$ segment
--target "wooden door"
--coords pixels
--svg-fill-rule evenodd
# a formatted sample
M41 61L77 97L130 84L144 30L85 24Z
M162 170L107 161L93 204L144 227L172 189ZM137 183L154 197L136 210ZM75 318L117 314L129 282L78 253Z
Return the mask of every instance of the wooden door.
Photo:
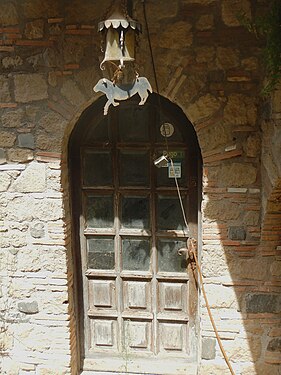
M164 105L160 114L158 100L152 99L142 108L133 101L123 103L106 117L88 118L89 124L80 139L79 181L75 180L79 229L80 265L82 282L80 288L83 319L83 370L85 374L99 372L166 374L195 374L197 350L196 325L197 293L193 276L184 257L178 255L178 249L186 246L186 237L196 235L197 221L197 181L198 149L193 129L181 112ZM167 150L167 144L177 170L180 191L190 227L185 228L172 170L168 165L157 169L153 161ZM163 130L163 123L170 124Z

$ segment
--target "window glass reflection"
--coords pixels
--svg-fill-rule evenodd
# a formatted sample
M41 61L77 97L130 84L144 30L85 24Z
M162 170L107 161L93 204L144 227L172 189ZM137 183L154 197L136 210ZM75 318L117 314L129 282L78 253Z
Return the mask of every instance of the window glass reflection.
M113 201L113 196L98 196L100 195L92 196L92 195L87 197L86 202L86 227L95 228L112 228L114 224Z
M122 198L122 219L121 217L122 226L125 228L148 229L150 225L149 212L149 197L134 197L126 196Z
M158 230L184 230L185 228L184 222L180 205L179 198L177 197L158 196L157 219L157 224Z
M122 243L123 269L126 270L138 270L145 271L149 270L150 260L150 241L147 239L123 239Z
M99 269L114 269L115 262L114 251L114 238L99 237L95 237L87 239L88 268Z
M186 247L186 241L171 239L162 239L158 241L157 256L158 254L158 271L163 272L185 272L187 265L186 259L184 255L178 255L178 249Z
M144 151L122 151L120 155L120 161L119 165L120 171L120 186L148 186L149 182L149 156L148 152Z
M83 182L85 186L105 186L112 185L112 176L111 159L111 155L109 151L102 152L96 151L98 152L92 151L86 151L84 156L83 173Z

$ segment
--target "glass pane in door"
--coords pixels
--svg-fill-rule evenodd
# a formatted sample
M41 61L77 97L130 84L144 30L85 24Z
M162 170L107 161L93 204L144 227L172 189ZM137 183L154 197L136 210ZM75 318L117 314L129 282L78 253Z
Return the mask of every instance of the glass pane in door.
M158 196L157 219L157 224L158 230L184 230L185 228L184 222L179 199L177 196L172 197L170 196Z
M111 153L108 151L103 152L101 151L86 151L84 156L83 165L84 163L83 174L83 182L84 186L105 186L112 185L112 180Z
M149 229L150 225L150 212L149 197L124 196L122 199L122 213L121 218L122 226L125 228Z
M149 170L150 172L149 163L149 156L148 152L144 151L122 151L120 155L120 160L119 164L120 172L120 186L148 186L149 182Z
M150 240L148 239L126 238L122 240L122 261L124 270L135 270L148 271L150 264Z
M86 227L91 228L112 228L114 223L113 202L113 196L104 196L96 195L94 196L92 195L87 197L86 202Z
M100 237L92 237L87 239L87 252L88 268L97 269L114 269L115 265L114 241L114 239L106 237L98 236Z
M186 259L184 255L179 255L178 250L182 248L186 248L186 241L173 239L162 239L158 241L157 251L158 261L158 271L163 272L186 272L187 263Z

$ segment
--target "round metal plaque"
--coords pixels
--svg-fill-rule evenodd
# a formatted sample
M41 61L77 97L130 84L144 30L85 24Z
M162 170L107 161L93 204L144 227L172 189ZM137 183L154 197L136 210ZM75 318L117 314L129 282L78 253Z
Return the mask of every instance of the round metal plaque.
M173 135L174 131L174 126L171 124L167 122L165 123L163 123L160 128L161 135L164 137L171 137Z

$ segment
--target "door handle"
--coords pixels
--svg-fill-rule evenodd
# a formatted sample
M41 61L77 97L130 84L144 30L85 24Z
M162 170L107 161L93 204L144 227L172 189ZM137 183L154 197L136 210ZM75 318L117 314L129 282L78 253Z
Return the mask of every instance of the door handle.
M185 256L186 259L190 258L189 257L188 250L187 248L179 248L177 252L179 256Z

